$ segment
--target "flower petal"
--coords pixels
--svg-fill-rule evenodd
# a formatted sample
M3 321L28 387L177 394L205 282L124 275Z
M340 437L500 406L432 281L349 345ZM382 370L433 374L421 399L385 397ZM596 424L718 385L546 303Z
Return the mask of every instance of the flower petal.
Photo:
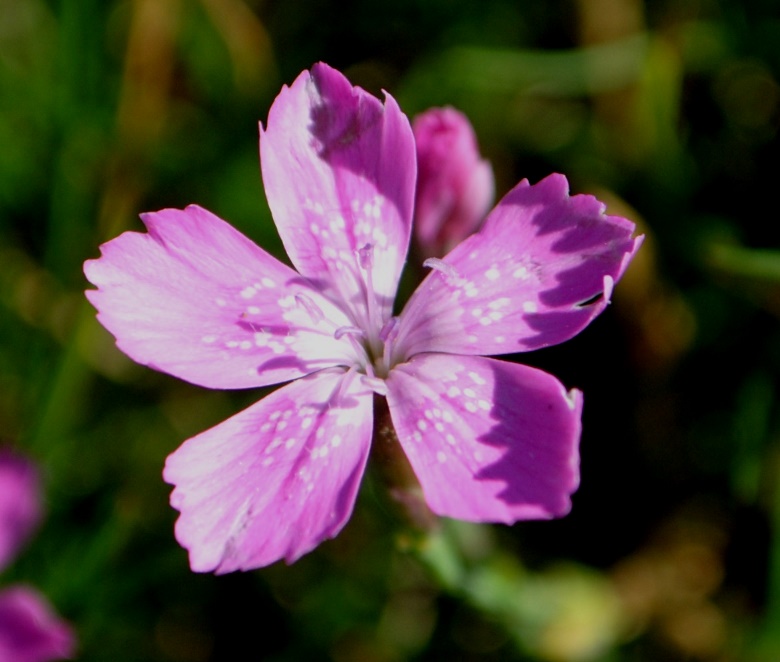
M390 411L399 440L420 482L428 505L436 514L466 520L510 523L523 519L548 518L566 514L570 508L570 496L579 484L578 453L582 399L578 391L567 392L553 376L531 367L486 358L429 354L415 356L412 360L393 369L387 381Z
M0 569L4 568L16 554L19 549L27 540L40 521L42 514L39 479L38 473L32 462L3 448L0 452Z
M354 362L354 348L348 341L334 339L334 330L351 323L348 317L322 296L308 281L254 244L224 221L198 206L189 206L185 210L169 209L142 215L149 233L127 232L102 246L102 258L85 262L85 276L100 289L87 291L86 295L99 312L98 319L116 338L118 347L134 360L199 385L215 388L244 388L286 381L325 367Z
M23 586L14 586L0 592L0 662L45 662L72 657L75 651L75 638L69 626L56 615L44 597L31 588Z
M176 525L176 539L188 550L193 571L224 573L266 566L284 557L289 564L341 530L351 514L370 446L373 395L355 372L323 371L283 387L232 418L188 440L167 459L163 479L175 485L170 502L181 514Z
M292 262L301 273L331 290L336 298L349 302L356 315L355 323L360 327L369 315L366 309L365 276L359 264L357 251L369 243L373 248L373 290L378 294L383 322L389 318L400 274L407 252L412 218L416 175L415 145L409 121L388 93L384 105L376 98L350 83L341 73L321 63L301 74L289 88L284 87L270 109L266 131L261 130L260 150L263 179L268 201L280 234Z
M420 352L435 351L463 354L499 354L531 350L559 343L574 336L607 306L614 283L620 278L640 244L642 237L631 238L635 225L624 218L604 215L604 205L590 195L569 196L567 179L561 175L550 175L532 187L524 180L508 193L487 218L482 229L459 245L442 260L431 262L434 269L413 295L402 313L396 343L397 358L408 357Z

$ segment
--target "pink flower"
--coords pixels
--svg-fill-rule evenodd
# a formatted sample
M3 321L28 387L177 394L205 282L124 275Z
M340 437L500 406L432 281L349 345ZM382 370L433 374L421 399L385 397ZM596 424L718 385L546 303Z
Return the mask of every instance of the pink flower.
M43 596L32 588L17 585L0 592L0 662L45 662L71 657L74 651L75 641L70 627L55 614Z
M71 656L75 646L75 639L68 625L56 616L44 597L32 588L24 586L13 586L0 591L0 662L46 662ZM32 463L5 450L0 450L0 570L6 565L28 539L40 521L42 512L38 474Z
M42 510L38 472L32 462L5 449L0 449L0 570L6 567L16 555L18 551L29 539L41 520Z
M414 118L413 131L416 143L418 174L414 220L414 231L418 246L424 257L440 257L476 230L490 208L494 194L494 181L491 165L480 157L475 134L469 121L463 114L451 108L433 108Z
M86 292L102 324L116 337L118 346L136 361L200 385L213 388L249 388L295 380L226 421L186 441L167 461L163 478L175 486L170 502L180 512L175 535L189 553L192 570L222 573L264 566L281 558L292 562L341 530L351 513L371 445L374 393L386 396L397 436L420 483L429 507L439 515L475 521L508 522L565 515L578 482L578 446L582 398L539 369L477 356L519 352L555 344L575 335L606 307L615 281L620 277L639 244L629 220L604 215L604 206L589 195L569 197L566 178L555 174L533 186L521 181L491 212L482 229L442 259L427 260L431 272L396 318L394 300L410 237L416 177L415 141L408 120L389 94L382 103L322 63L280 91L259 141L263 179L274 219L295 270L278 261L216 216L196 205L141 215L149 233L128 232L102 246L102 258L85 263L85 275L99 289Z

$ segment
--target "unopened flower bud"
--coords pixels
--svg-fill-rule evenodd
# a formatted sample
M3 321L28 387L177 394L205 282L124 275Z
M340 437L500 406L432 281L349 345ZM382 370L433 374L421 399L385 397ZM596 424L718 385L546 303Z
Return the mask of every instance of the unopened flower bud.
M494 180L491 165L481 158L473 129L466 116L452 108L432 108L416 117L413 124L418 163L418 176L414 224L416 240L423 257L441 257L463 239L477 230L493 201L494 193Z

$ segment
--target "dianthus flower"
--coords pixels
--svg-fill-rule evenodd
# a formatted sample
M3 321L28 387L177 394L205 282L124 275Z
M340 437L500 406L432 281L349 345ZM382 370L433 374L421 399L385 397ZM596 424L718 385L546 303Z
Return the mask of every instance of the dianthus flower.
M14 585L0 591L0 662L46 662L70 657L74 651L75 639L70 627L55 614L44 597L31 587L22 585ZM0 569L5 567L28 539L40 521L42 513L38 474L34 465L27 459L2 448L0 452Z
M389 94L382 103L322 63L280 92L260 133L262 175L270 208L294 270L277 260L219 218L198 206L143 214L148 233L128 232L102 246L102 257L85 263L86 277L99 288L86 293L121 350L140 363L208 388L233 389L291 382L226 421L186 441L166 462L163 478L175 486L170 502L179 512L175 536L189 552L192 570L221 573L264 566L282 558L290 563L340 531L351 514L371 446L374 393L386 397L395 431L431 510L438 515L474 521L511 522L565 515L578 482L578 446L582 397L539 369L481 357L536 349L570 339L606 307L612 288L640 244L629 221L605 215L603 205L590 196L569 196L566 178L555 174L532 186L522 181L491 211L482 228L443 257L425 262L432 270L397 317L393 313L396 290L409 245L416 181L415 143L408 120Z

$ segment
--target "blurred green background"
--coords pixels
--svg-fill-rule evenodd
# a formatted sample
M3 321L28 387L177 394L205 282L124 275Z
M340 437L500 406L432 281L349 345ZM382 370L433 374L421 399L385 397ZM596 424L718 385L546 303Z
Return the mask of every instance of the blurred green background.
M77 629L81 660L194 662L243 660L367 662L414 660L676 661L766 661L780 660L780 422L777 411L780 364L780 227L777 204L780 109L780 6L770 0L147 0L0 0L0 440L32 455L44 468L49 515L38 536L1 580L33 582ZM614 213L634 219L648 238L606 313L578 337L562 346L512 358L542 367L585 393L581 486L570 516L560 521L485 528L447 522L439 534L421 543L401 532L377 480L367 477L353 519L341 535L295 564L221 577L194 575L173 536L174 513L160 475L164 459L181 441L236 412L263 393L210 392L134 365L118 352L83 297L82 261L98 254L98 245L127 229L141 229L138 212L197 202L227 219L267 249L283 255L265 200L258 168L257 127L281 86L320 59L368 90L391 92L410 116L433 105L455 105L469 116L496 174L499 197L524 176L535 181L555 170L568 175L574 192L595 193Z

